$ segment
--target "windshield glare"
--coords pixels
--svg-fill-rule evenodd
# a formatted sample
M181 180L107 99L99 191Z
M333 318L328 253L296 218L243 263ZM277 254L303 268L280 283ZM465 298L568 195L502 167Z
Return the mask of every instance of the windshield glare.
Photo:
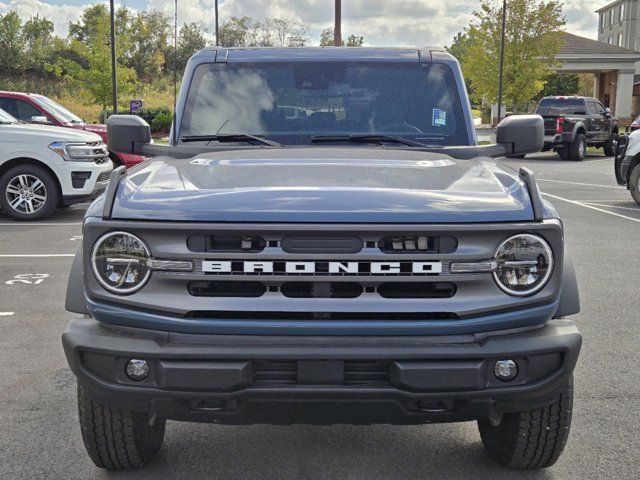
M449 67L441 64L362 62L293 62L289 63L250 63L204 64L196 68L187 98L180 131L180 137L222 134L243 134L264 135L282 143L297 144L309 143L312 136L339 135L389 135L402 137L431 145L468 145L469 141L455 79Z
M0 123L18 123L18 120L5 111L1 109L0 110Z
M33 95L34 100L58 119L61 123L83 123L82 119L68 110L66 108L47 97L40 95Z

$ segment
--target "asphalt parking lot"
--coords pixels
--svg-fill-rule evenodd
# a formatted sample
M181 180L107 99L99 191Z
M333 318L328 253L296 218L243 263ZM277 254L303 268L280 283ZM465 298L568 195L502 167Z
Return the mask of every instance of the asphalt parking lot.
M555 155L538 154L524 160L506 160L515 167L525 165L534 170L544 193L560 212L566 226L566 240L578 274L582 300L582 313L574 317L584 336L584 346L576 373L576 394L572 430L567 448L557 465L545 471L522 474L502 469L484 457L475 423L402 427L382 426L263 426L235 427L169 422L162 451L145 470L118 475L95 469L83 448L77 420L74 377L67 367L59 337L73 315L63 310L68 271L81 236L81 220L86 204L56 212L49 220L39 223L14 223L0 213L0 420L0 479L36 478L127 478L312 479L316 478L365 479L485 478L586 479L631 479L640 477L640 362L638 354L640 327L639 264L640 210L626 190L615 183L611 158L595 155L580 163L559 161Z

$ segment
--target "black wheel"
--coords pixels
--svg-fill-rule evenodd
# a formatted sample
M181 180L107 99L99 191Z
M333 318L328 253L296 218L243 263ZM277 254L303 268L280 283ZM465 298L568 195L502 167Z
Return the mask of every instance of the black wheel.
M617 144L618 146L619 135L617 132L613 132L609 140L603 144L604 150L604 154L607 156L614 156L616 152Z
M584 134L577 134L575 139L573 143L563 146L559 151L560 157L564 160L583 161L585 157L587 148L586 138Z
M3 174L0 180L0 206L5 213L17 220L39 220L51 214L58 204L59 196L59 188L57 182L49 172L40 166L29 164L14 166Z
M560 396L556 401L545 407L531 410L504 414L500 424L495 426L487 419L478 420L479 429L483 445L488 456L500 464L517 470L531 470L549 467L555 463L563 451L569 434L572 413L573 395L573 377L571 377Z
M635 202L640 206L640 165L636 165L632 171L630 177L629 175L629 180L628 184L630 192Z
M83 441L88 454L97 467L112 470L127 470L144 466L160 449L164 435L166 421L150 414L117 409L93 400L82 388L78 386L78 401L79 417Z

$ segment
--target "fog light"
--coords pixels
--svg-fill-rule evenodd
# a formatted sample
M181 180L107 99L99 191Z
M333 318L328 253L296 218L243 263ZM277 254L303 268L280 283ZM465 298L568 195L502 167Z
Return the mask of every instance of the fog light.
M494 369L494 373L497 378L501 381L506 382L512 381L516 377L518 373L518 369L517 365L514 361L509 359L510 360L500 360L496 362Z
M126 374L128 378L134 381L140 381L145 379L149 374L150 369L147 361L139 359L132 359L127 362L126 367Z

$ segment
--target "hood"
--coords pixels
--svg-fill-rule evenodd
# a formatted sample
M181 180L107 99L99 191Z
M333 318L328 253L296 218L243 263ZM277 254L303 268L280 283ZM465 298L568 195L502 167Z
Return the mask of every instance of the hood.
M101 136L102 137L106 137L107 130L106 125L102 124L89 124L83 123L85 124L76 124L77 128L81 128L86 131L89 132L95 133Z
M94 142L103 140L98 135L82 130L76 130L63 127L52 126L32 124L4 124L0 126L0 134L5 133L10 135L6 141L22 141L24 140L15 136L26 135L31 139L36 139L40 138L43 142L63 141L74 142Z
M208 153L189 159L156 158L132 170L120 183L114 200L112 219L227 222L436 223L532 221L533 211L526 186L513 174L492 159L456 160L445 155L396 149L312 147L308 148L262 149Z

